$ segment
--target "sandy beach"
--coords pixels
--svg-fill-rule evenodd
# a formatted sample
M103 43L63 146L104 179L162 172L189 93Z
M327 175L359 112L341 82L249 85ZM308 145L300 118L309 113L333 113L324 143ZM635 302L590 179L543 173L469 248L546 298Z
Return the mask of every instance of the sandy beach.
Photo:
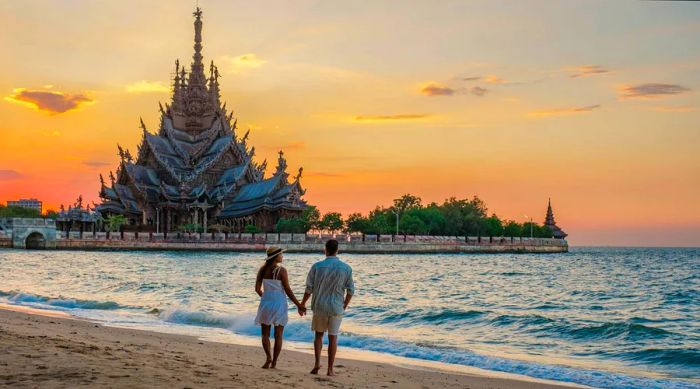
M420 369L410 369L382 363L343 359L341 347L336 367L339 377L314 376L307 373L314 359L309 354L284 350L277 370L264 370L259 367L263 361L261 350L254 347L201 341L194 337L108 327L59 313L41 312L29 309L1 307L0 312L0 385L15 388L37 387L62 388L82 386L91 387L167 387L172 388L293 387L390 388L556 388L572 386L524 379L475 374L462 374Z

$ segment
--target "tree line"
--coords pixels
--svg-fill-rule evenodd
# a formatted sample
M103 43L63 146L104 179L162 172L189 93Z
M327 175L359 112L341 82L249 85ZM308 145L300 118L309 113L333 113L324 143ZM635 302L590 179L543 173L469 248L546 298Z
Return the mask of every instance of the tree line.
M468 236L483 236L532 237L548 238L552 237L552 231L545 226L532 222L519 223L513 220L501 219L495 214L488 215L486 204L476 196L470 199L447 198L442 204L433 202L424 206L420 197L407 194L393 201L393 205L389 207L377 206L365 216L360 213L353 213L344 218L337 212L331 212L321 215L316 206L309 206L300 216L291 218L281 218L276 225L276 232L289 233L305 233L311 231L319 231L373 234L396 234L398 220L398 234L413 235Z

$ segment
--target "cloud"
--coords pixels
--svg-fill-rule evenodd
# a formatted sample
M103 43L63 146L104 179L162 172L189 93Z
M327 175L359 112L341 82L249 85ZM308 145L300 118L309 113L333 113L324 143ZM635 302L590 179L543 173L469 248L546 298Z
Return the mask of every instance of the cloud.
M1 170L0 168L0 180L11 180L23 178L25 176L20 173L14 170Z
M488 75L486 76L475 76L463 77L462 80L471 82L472 81L480 81L485 83L494 84L507 84L512 83L500 77L493 75Z
M233 72L237 73L241 71L246 70L258 68L262 66L269 61L259 58L256 54L250 53L235 57L227 56L223 56L222 60L228 64L228 69Z
M645 83L647 84L633 85L625 85L620 87L620 91L619 99L659 99L692 91L691 89L683 86L674 84L652 83Z
M580 66L570 69L566 69L569 71L573 71L574 73L570 75L571 78L575 78L592 76L597 75L609 73L612 71L606 69L599 65L584 65Z
M659 112L677 112L679 113L694 112L698 111L698 107L686 106L656 106L658 107L653 107L652 110Z
M110 165L110 163L102 161L84 161L83 164L90 167L97 168L106 166Z
M397 114L395 115L366 115L356 116L355 119L357 121L367 121L365 122L374 121L387 121L410 120L424 119L431 115L421 114Z
M450 96L456 93L456 90L449 87L441 84L431 83L422 88L420 92L425 95L430 96Z
M47 112L50 114L58 114L77 109L83 104L95 102L84 94L72 94L58 91L42 90L32 90L24 88L16 88L10 96L5 97L5 100L21 104L38 110Z
M489 75L482 78L483 83L484 82L494 84L503 84L508 82L505 79L498 77L494 75Z
M128 93L140 94L143 93L166 93L170 91L170 88L160 81L154 81L142 80L125 86L125 91Z
M490 90L477 86L475 86L470 89L470 93L471 93L476 96L483 97L486 93L490 92Z
M590 112L601 107L600 103L595 105L592 105L581 107L554 108L535 111L528 113L529 116L538 117L544 117L559 116L575 114L584 113Z

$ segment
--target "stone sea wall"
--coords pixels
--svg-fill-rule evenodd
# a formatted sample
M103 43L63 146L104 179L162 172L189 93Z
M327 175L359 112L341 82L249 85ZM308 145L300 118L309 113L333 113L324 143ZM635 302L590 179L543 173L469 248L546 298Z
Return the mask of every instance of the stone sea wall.
M335 238L340 242L340 251L348 253L559 253L568 251L568 244L565 240L536 238L470 237L446 237L402 235L346 235L300 234L192 233L171 233L166 236L164 234L127 232L121 233L87 233L71 232L70 234L62 233L56 235L56 249L99 250L124 249L129 250L202 250L225 251L264 251L267 246L276 245L284 248L291 252L322 253L325 240Z

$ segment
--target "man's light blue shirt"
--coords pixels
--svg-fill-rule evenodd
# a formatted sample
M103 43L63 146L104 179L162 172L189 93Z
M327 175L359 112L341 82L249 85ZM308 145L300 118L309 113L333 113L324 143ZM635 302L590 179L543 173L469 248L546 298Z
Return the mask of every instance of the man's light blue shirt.
M305 292L312 294L311 308L315 314L340 315L344 314L344 306L345 292L353 296L354 292L354 284L352 276L352 268L346 263L334 256L332 256L313 264L307 276L306 287Z

